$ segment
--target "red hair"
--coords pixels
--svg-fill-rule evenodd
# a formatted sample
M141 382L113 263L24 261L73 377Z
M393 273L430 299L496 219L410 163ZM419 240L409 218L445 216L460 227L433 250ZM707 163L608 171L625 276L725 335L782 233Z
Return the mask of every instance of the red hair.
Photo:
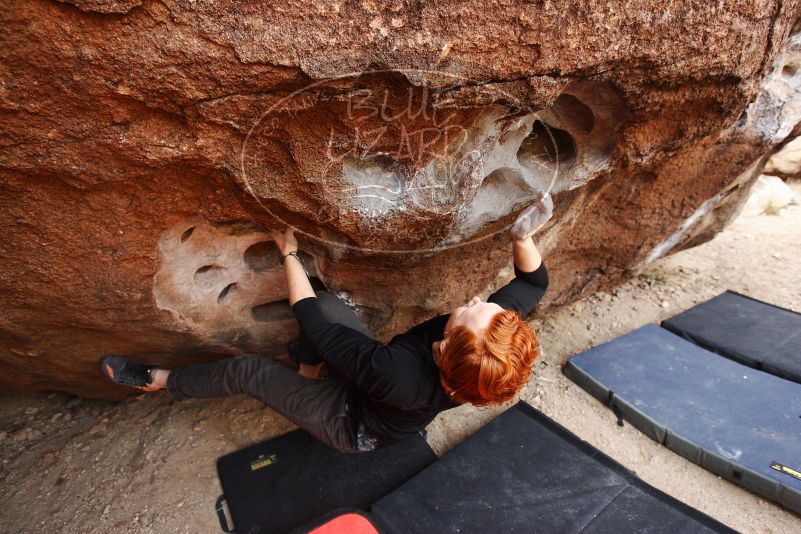
M439 360L440 382L445 390L456 403L467 402L476 406L483 406L509 401L527 383L534 362L539 355L539 343L534 333L516 311L506 310L495 314L481 336L464 326L457 326L448 333L446 343Z

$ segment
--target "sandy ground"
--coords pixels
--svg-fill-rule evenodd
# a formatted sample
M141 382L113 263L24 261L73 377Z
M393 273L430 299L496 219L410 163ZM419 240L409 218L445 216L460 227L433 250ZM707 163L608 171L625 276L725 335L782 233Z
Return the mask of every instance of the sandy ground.
M143 395L118 403L84 400L53 394L0 398L0 532L94 533L107 532L164 533L192 533L219 532L213 503L221 492L214 466L218 456L289 431L292 425L256 401L242 396L214 400L172 401L166 393ZM644 273L611 293L600 293L532 322L540 337L544 353L522 398L640 475L647 482L742 532L801 532L801 518L698 467L652 441L631 426L618 427L611 412L565 378L560 368L569 356L613 338L649 322L657 322L729 288L801 312L801 206L791 206L774 215L741 217L711 242L656 262ZM445 453L501 410L463 407L441 415L429 428L429 441L439 454ZM792 187L801 196L801 184Z

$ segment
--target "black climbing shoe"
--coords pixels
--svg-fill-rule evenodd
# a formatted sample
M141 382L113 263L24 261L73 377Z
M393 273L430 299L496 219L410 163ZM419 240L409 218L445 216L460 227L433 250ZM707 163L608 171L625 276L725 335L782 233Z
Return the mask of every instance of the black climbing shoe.
M104 375L110 380L118 384L134 387L144 387L152 383L151 371L158 367L134 361L122 356L108 355L101 360L101 368Z

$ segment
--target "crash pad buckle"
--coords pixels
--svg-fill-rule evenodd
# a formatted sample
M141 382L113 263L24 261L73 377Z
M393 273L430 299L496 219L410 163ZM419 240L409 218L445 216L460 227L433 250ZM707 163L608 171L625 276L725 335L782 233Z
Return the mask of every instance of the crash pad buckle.
M225 502L225 498L224 493L218 497L215 504L215 508L222 531L228 533L233 533L236 531L229 524L225 511L223 504Z

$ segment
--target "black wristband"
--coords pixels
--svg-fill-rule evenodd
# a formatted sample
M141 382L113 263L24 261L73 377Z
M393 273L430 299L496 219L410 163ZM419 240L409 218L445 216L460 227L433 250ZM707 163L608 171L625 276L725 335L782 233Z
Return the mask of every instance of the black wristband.
M284 264L285 260L288 256L293 256L300 261L302 262L299 257L297 251L292 251L284 255L281 255L281 259L280 260L282 264Z

